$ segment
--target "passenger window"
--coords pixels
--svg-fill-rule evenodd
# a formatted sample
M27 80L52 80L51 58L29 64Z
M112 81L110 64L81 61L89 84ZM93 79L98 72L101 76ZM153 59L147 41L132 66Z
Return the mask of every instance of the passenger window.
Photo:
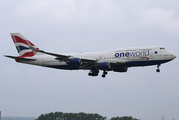
M160 50L165 50L165 48L160 48Z

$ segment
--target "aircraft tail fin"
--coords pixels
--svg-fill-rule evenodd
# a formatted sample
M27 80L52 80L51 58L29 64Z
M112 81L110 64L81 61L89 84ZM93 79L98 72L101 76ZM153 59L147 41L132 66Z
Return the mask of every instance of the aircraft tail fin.
M37 51L32 51L29 46L31 46L37 49L40 49L38 48L32 43L27 39L19 33L10 33L16 48L21 58L22 57L31 57L37 54Z

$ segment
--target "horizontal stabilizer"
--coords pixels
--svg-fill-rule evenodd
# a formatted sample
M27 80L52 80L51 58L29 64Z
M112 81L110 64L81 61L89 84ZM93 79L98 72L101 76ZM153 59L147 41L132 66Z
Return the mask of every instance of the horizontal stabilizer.
M35 61L36 59L25 58L12 56L5 55L3 56L8 57L14 59L26 61Z

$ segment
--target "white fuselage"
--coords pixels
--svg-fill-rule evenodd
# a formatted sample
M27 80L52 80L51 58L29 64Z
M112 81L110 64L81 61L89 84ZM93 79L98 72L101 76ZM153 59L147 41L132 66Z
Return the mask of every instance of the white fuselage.
M71 54L69 55L77 58L85 58L94 59L98 61L99 64L101 62L118 63L118 62L122 64L120 64L116 66L111 66L116 68L119 67L125 67L144 66L155 65L159 65L166 62L173 60L177 56L172 53L168 51L162 47L143 47L139 48L128 48L112 50L101 52L80 53ZM84 69L74 65L70 65L68 64L64 61L57 60L55 56L47 55L48 54L44 54L40 55L32 57L30 58L37 59L36 61L21 61L19 62L30 64L48 67L62 69L67 69L71 70L76 69Z

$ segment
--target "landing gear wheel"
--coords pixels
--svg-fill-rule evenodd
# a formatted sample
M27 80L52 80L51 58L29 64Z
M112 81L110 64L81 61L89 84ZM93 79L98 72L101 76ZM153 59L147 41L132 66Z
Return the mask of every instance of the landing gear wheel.
M105 78L105 74L103 74L102 77Z
M90 76L98 76L99 70L92 70L87 74Z
M106 75L109 74L105 71L102 73Z
M157 68L156 72L160 72L160 68L159 70L160 65L160 63L157 67Z
M88 73L89 76L92 76L92 73Z
M160 69L157 69L156 72L160 72Z
M107 73L104 69L102 76L104 79L106 77Z

